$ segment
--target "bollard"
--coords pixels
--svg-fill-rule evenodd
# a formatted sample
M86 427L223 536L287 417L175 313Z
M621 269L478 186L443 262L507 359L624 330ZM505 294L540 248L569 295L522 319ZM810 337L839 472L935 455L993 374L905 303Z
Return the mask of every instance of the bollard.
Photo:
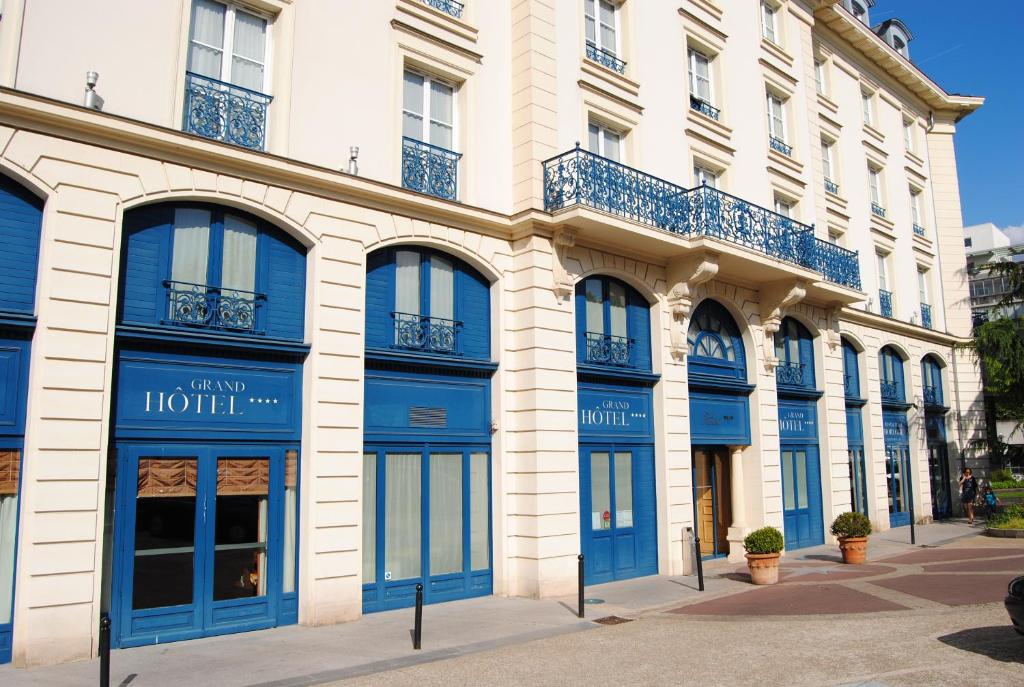
M698 587L699 591L704 591L704 580L702 562L702 557L700 549L700 541L696 530L694 530L694 538L695 560L698 579Z
M100 623L99 644L100 672L99 687L109 687L110 669L110 642L111 622L109 616L105 613L101 615Z
M579 553L578 558L578 618L585 618L584 601L584 555Z
M910 541L911 545L916 545L915 522L914 502L911 494L908 499L910 522Z
M423 584L416 584L416 590L415 613L413 645L414 650L420 650L421 646L422 630L423 589Z

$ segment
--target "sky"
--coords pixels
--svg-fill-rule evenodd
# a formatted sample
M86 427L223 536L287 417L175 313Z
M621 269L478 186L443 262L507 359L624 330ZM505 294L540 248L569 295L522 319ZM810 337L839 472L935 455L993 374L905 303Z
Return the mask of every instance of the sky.
M949 0L878 0L869 13L872 26L892 17L900 18L914 36L909 45L912 62L947 92L986 97L985 105L958 124L956 146L964 226L992 222L1024 243L1024 0L974 0L969 3Z

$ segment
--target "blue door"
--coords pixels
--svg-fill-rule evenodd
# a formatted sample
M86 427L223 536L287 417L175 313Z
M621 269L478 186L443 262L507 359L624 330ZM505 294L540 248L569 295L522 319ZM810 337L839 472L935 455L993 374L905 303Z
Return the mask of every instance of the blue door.
M595 584L657 573L655 494L653 449L648 447L606 445L580 447L581 518L582 548L585 559L585 584Z
M238 446L138 445L122 444L119 448L117 552L113 617L116 646L126 647L265 628L297 621L297 604L295 583L297 450L276 446Z
M910 500L912 496L909 490L910 483L909 460L909 447L897 445L887 445L886 450L886 472L890 521L890 527L908 526L910 522Z
M784 527L786 548L790 550L824 544L824 535L820 480L820 469L817 446L783 445L781 450Z
M435 603L492 594L490 459L488 446L419 445L407 446L367 447L363 459L363 611L371 612L411 606L415 603L415 586L423 583L425 603Z

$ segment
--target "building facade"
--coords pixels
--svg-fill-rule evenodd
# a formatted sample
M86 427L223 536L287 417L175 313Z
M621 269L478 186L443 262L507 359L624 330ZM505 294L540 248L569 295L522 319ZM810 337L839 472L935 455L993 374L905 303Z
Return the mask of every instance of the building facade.
M580 552L589 583L683 572L690 528L700 535L703 556L741 559L743 535L762 524L783 528L788 550L824 543L833 516L856 507L882 529L949 515L952 484L984 426L977 368L953 346L971 333L953 136L956 124L983 100L947 94L909 61L910 30L897 21L869 27L870 2L823 0L639 2L635 0L318 2L307 0L107 0L101 17L93 3L9 0L0 19L0 246L0 347L5 359L0 441L0 657L26 667L93 656L101 613L111 614L114 646L125 647L297 623L320 626L411 604L418 583L431 603L483 595L550 597L573 593Z

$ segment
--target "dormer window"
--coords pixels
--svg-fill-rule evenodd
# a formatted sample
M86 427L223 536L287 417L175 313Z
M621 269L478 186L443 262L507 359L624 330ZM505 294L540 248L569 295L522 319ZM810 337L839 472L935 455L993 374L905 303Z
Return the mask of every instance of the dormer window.
M874 6L874 0L845 0L844 5L849 12L857 19L866 25L870 26L868 11L870 7Z
M912 35L904 23L900 19L893 18L883 22L878 26L874 28L876 34L897 52L905 58L909 60L909 53L908 44L912 39Z

